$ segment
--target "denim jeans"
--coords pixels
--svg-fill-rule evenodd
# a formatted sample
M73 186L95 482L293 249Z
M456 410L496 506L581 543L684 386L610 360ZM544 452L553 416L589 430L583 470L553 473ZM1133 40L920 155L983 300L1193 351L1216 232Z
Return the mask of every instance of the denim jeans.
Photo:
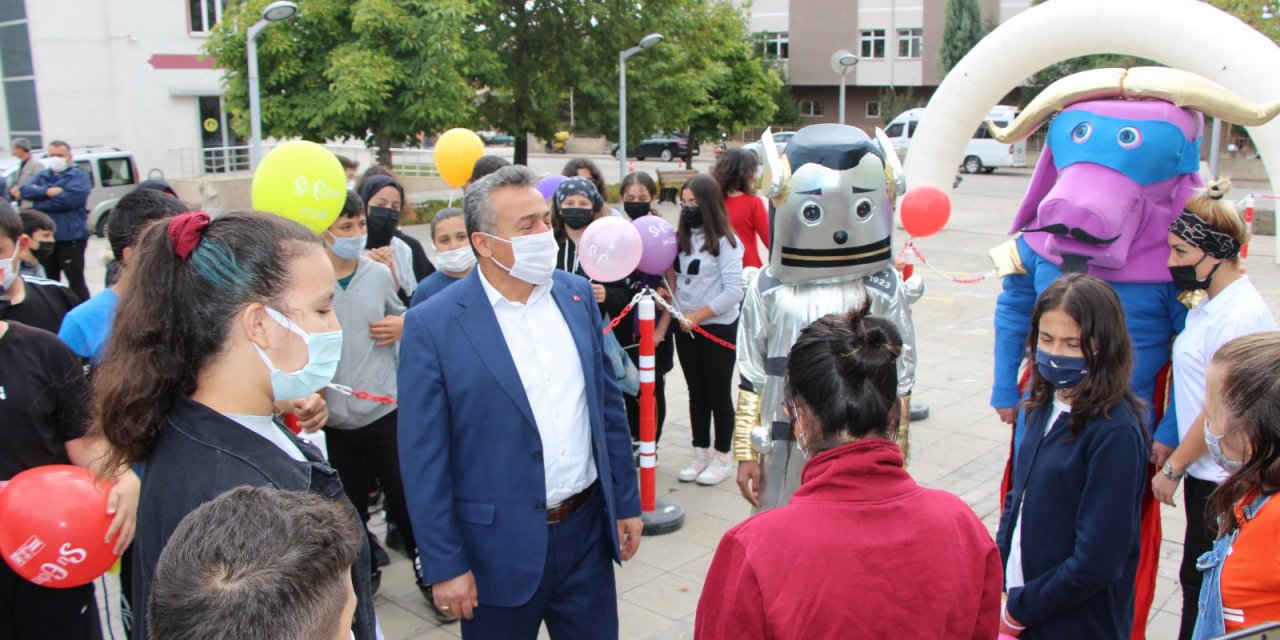
M1221 576L1222 568L1231 552L1232 546L1239 533L1239 526L1235 530L1215 541L1212 550L1201 555L1197 562L1197 568L1205 573L1199 598L1199 613L1193 634L1194 640L1206 640L1225 634L1225 629L1221 585ZM1251 519L1265 504L1271 496L1262 496L1244 509L1245 520Z

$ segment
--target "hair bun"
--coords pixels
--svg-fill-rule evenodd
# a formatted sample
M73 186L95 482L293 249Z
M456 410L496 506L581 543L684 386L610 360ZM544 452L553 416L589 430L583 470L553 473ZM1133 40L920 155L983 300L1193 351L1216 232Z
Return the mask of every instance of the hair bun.
M1206 183L1205 188L1205 195L1210 198L1216 200L1222 200L1232 187L1232 183L1229 177L1222 177Z

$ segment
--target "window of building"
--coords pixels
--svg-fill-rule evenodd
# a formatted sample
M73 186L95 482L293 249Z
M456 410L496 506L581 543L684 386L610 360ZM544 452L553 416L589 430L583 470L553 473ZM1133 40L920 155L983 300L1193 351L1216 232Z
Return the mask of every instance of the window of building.
M816 117L823 116L825 112L824 105L822 101L803 100L799 102L799 111L802 116L811 117Z
M34 78L15 80L5 79L4 84L5 102L7 107L9 127L13 135L29 132L39 132L40 126Z
M4 22L22 20L26 18L24 0L0 0L0 22Z
M228 125L228 118L222 98L217 96L202 96L198 98L199 123L202 134L202 147L205 173L223 173L249 170L249 148L246 141L234 132Z
M188 0L189 16L189 26L191 33L208 33L219 21L224 9L224 0Z
M762 57L767 60L789 60L789 32L767 32L760 34L762 50L761 48Z
M865 108L865 116L868 118L877 118L881 117L881 106L879 101L867 101Z
M897 29L898 45L898 58L903 59L917 59L922 58L922 47L923 31L921 28Z
M24 21L0 26L0 67L5 78L33 76L33 71L27 25Z
M864 59L881 59L885 58L886 52L886 31L883 29L872 29L868 30L861 30L861 53L860 57Z

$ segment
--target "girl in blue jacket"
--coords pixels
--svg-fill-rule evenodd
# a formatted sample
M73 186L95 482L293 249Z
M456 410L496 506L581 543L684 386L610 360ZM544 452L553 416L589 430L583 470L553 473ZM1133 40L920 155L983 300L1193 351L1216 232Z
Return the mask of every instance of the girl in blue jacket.
M1006 600L1001 619L1002 632L1027 638L1128 638L1134 610L1135 576L1139 555L1140 504L1145 486L1150 445L1144 428L1145 406L1129 388L1133 359L1120 300L1108 283L1076 273L1058 280L1045 290L1035 306L1027 348L1035 357L1029 397L1020 407L1028 429L1016 455L1013 487L1006 497L997 539L1005 565Z

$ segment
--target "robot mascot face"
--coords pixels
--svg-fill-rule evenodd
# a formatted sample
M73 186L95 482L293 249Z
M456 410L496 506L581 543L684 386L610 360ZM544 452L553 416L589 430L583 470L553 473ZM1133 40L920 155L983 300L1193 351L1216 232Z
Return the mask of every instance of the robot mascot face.
M773 205L771 213L771 275L787 284L828 280L839 280L880 271L892 264L891 241L894 196L899 190L900 165L891 146L870 138L858 128L836 124L818 124L801 129L790 141L783 156L777 157L771 133L767 132L763 146L766 157L765 183Z

